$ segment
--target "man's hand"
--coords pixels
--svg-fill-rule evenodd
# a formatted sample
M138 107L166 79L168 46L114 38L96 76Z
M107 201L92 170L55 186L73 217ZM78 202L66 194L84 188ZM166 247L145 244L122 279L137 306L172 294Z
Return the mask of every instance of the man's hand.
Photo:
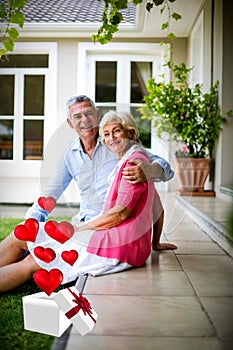
M137 159L127 162L134 165L133 166L127 167L124 168L122 172L123 176L124 179L131 183L136 184L147 181L148 179L153 178L162 178L163 176L163 169L156 163L146 163L140 160L140 159Z

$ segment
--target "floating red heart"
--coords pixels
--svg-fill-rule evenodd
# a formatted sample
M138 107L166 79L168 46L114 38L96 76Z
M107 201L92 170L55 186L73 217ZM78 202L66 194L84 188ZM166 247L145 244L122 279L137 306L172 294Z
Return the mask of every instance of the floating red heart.
M43 269L39 269L41 270L36 271L34 275L34 280L38 287L44 291L48 296L60 285L63 279L63 275L61 271L57 269L52 269L49 271Z
M40 207L49 213L55 208L56 204L56 200L52 197L41 197L38 199L38 203Z
M46 222L44 228L47 233L47 231L50 232L54 232L56 229L58 225L58 221L57 223L55 220L50 220Z
M15 227L14 232L15 237L21 240L30 241L35 242L39 227L39 224L37 220L33 218L29 218L23 223L25 224L20 224Z
M41 260L47 263L49 263L55 259L56 255L56 254L53 249L49 248L44 248L40 246L38 246L34 248L34 252L36 257L37 257Z
M74 250L69 250L71 251L63 251L61 254L62 259L66 262L72 266L73 266L73 265L77 259L78 257L78 252Z
M68 222L64 221L57 223L57 222L53 220L48 220L50 221L47 221L44 227L46 233L52 238L63 244L64 243L73 236L74 232L74 228L73 225Z

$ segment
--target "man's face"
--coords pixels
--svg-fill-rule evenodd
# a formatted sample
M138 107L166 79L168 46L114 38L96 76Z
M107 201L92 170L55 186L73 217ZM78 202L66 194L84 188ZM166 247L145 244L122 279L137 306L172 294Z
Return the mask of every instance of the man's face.
M73 128L78 134L82 140L90 140L96 137L97 136L98 128L98 112L92 107L88 101L83 101L81 102L76 102L70 106L70 111L71 119L67 119L69 126Z

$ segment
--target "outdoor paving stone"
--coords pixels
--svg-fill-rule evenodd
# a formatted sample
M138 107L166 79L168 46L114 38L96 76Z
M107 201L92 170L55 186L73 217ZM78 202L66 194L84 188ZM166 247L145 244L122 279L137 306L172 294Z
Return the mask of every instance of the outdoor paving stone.
M226 297L233 296L233 275L231 270L218 270L214 271L202 270L186 270L191 282L195 289L198 295L204 297L204 296L215 297Z
M186 215L184 211L177 212L179 211L169 212L166 208L165 212L165 216L164 220L165 226L167 230L174 229L174 227L177 227L182 224L192 223L192 222L191 218L187 215Z
M182 242L182 245L177 243L178 247L179 248L173 252L176 254L196 254L205 255L203 254L210 255L225 255L225 253L216 243L212 242L199 242L193 241L192 243L188 242ZM176 244L176 240L172 243Z
M233 344L233 297L202 297L201 300L215 327L217 331L217 336L221 338L222 339L229 339Z
M98 315L98 320L92 332L93 335L137 336L152 337L150 336L177 337L192 337L211 337L215 335L215 332L205 313L202 309L199 303L195 297L173 297L137 296L128 296L124 295L120 296L110 295L92 295L93 307ZM79 331L73 330L74 334Z
M93 349L98 350L126 350L182 350L224 350L218 340L214 338L202 337L204 338L199 338L173 337L166 338L158 337L128 336L99 336L85 335L85 337L80 336L75 334L69 340L66 350L72 350L76 349L87 350Z
M195 241L199 241L212 242L208 235L203 233L199 227L189 223L186 224L182 224L176 228L170 231L165 231L164 235L165 233L166 238L169 242L173 242L173 240L184 242L184 241L188 241L192 242Z
M194 292L185 273L181 271L165 271L161 273L156 273L156 271L148 271L144 270L138 271L135 269L124 273L120 273L110 276L112 275L101 276L97 278L95 277L89 277L85 289L85 294L112 295L132 295L136 296L140 295L151 296L194 296Z
M178 271L182 269L175 255L172 250L163 250L161 251L152 251L152 252L146 266L146 269L149 270L164 271L169 270L178 270Z
M209 271L219 271L223 270L224 271L228 270L231 272L233 277L233 259L230 257L226 255L179 255L179 257L178 258L182 266L185 270L196 270L201 271L205 270Z

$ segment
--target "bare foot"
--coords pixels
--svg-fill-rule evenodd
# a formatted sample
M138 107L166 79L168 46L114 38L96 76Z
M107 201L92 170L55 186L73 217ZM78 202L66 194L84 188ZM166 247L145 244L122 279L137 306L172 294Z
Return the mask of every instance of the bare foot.
M158 243L157 245L152 247L152 249L156 251L165 250L173 250L177 249L177 246L171 243Z

